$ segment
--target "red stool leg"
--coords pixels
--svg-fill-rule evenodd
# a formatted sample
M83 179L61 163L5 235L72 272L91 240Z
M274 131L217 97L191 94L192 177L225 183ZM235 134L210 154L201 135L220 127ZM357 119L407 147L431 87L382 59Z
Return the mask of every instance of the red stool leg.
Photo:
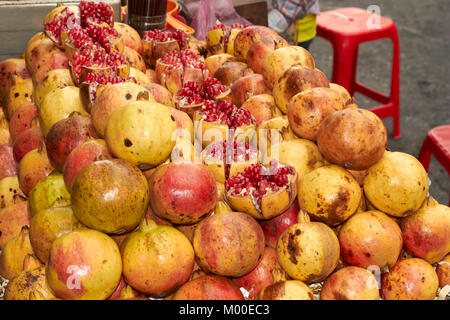
M340 41L338 40L333 43L334 54L333 63L332 82L340 85L347 89L349 92L352 91L352 75L356 66L353 65L355 61L355 53L357 56L357 46L355 46L354 42L348 39L343 39Z
M432 142L428 135L427 135L425 139L419 152L418 159L422 164L426 171L427 172L429 171L429 167L431 156Z
M393 104L393 136L396 140L401 137L400 124L400 47L398 33L395 24L392 29L391 35L391 39L393 44L393 58L392 67L391 86L391 90L390 97Z

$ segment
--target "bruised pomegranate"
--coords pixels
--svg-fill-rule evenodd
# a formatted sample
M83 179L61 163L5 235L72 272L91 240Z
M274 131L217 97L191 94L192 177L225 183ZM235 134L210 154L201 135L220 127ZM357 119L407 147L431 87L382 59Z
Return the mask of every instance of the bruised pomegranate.
M107 298L112 294L119 283L122 271L122 266L120 253L116 243L110 237L103 233L95 230L87 229L82 230L77 230L64 234L53 241L52 245L49 252L46 273L47 280L50 287L57 297L64 299L86 300L103 300Z
M253 44L262 38L268 36L278 36L278 34L273 30L265 26L247 26L241 30L236 36L234 42L234 52L233 54L237 57L247 61L247 55L249 50Z
M189 281L180 287L172 296L172 300L244 300L244 297L239 289L232 281L227 278L213 275L204 275Z
M142 55L146 63L150 68L154 68L158 59L160 58L167 52L175 50L176 51L184 50L186 47L187 35L184 31L180 30L168 30L164 31L156 29L148 31L144 34L142 39L143 49Z
M21 133L30 128L34 125L39 126L39 121L35 121L39 116L38 110L34 103L27 103L23 104L16 109L11 118L9 124L9 128L11 135L13 142Z
M240 107L245 102L252 97L256 95L267 94L271 94L271 90L266 86L262 75L258 74L251 74L246 76L242 77L234 82L231 87L232 94L233 98L233 103Z
M258 296L258 300L315 300L314 295L312 291L304 282L297 280L283 280L275 283L265 288L263 288Z
M138 52L131 48L127 47L125 47L123 51L123 56L124 54L125 59L130 66L144 73L146 72L146 65L144 60L140 54Z
M436 272L430 264L424 260L417 258L401 259L390 269L388 273L382 275L381 282L381 292L383 299L388 300L432 300L435 298L439 285L439 281Z
M34 99L34 87L32 79L22 79L18 77L14 77L14 83L7 92L5 92L2 103L4 114L7 120L11 119L11 118L18 107L26 103L32 103Z
M19 186L26 196L31 192L32 189L37 183L39 181L51 173L54 169L49 160L46 151L45 145L42 141L38 148L32 150L25 155L19 163L18 172Z
M5 93L13 86L15 81L14 78L16 76L23 79L32 78L26 67L25 60L21 59L11 58L12 59L7 59L0 62L0 101L2 101Z
M120 159L93 161L82 169L76 177L72 185L71 196L72 207L74 214L79 221L88 227L102 231L106 233L121 234L131 231L138 225L148 206L148 184L146 178L138 168L123 160Z
M350 265L366 268L373 266L378 266L379 268L392 267L399 257L403 244L401 231L396 221L380 211L370 210L372 211L359 212L354 215L347 221L343 225L339 232L339 240L341 248L341 257Z
M155 69L159 83L167 88L172 94L176 94L183 86L188 81L195 81L200 86L202 85L202 81L208 77L209 72L204 63L197 54L190 50L183 50L179 51L175 50L166 53L156 61Z
M301 208L313 218L323 222L330 226L335 226L345 221L354 214L357 210L361 201L361 188L351 174L341 167L334 165L326 165L318 168L308 173L300 180L299 187L298 201Z
M197 258L197 262L204 271L218 275L234 277L239 277L248 273L258 265L264 253L264 234L261 228L255 219L245 213L237 212L228 212L212 215L202 220L196 228L194 233L193 244L194 250Z
M95 161L101 160L112 159L112 157L107 148L105 141L100 139L91 140L84 142L71 151L66 160L64 164L63 171L64 180L67 188L69 192L71 191L73 182L80 171L89 164Z
M450 207L436 203L431 199L427 199L422 207L412 215L402 219L400 223L403 237L404 249L413 256L421 258L432 264L436 263L443 259L450 251Z
M284 164L279 163L273 159L268 167L258 164L253 164L242 171L227 179L225 183L226 195L227 201L234 210L244 212L250 215L256 219L270 219L279 215L289 208L297 195L297 190L298 178L294 168Z
M17 173L17 164L14 158L13 151L13 149L11 145L0 145L0 180L7 177L15 176Z
M320 282L327 278L337 266L339 258L339 242L336 235L331 228L321 222L311 222L308 215L300 210L298 223L292 225L285 230L280 236L277 243L277 251L279 263L291 278L309 283L313 283Z
M195 132L196 138L200 140L203 146L205 147L214 142L218 142L243 138L246 141L252 141L255 134L255 120L249 111L244 108L239 108L231 102L223 101L216 103L210 100L206 100L201 108L194 113Z
M344 109L345 107L344 103L339 94L329 88L316 87L298 93L291 98L287 106L287 113L290 125L295 134L301 138L316 141L319 130L322 123L328 116L337 111Z
M298 214L300 209L297 201L294 201L288 209L279 215L271 219L265 220L260 220L259 222L264 232L265 237L266 245L275 249L278 239L284 230L285 230L292 225L297 223L298 219Z
M53 125L45 138L46 148L49 159L54 168L62 171L65 163L66 159L73 149L90 138L97 138L98 137L93 125L90 117L77 113L73 113L67 118L59 121Z
M35 128L30 128L21 133L15 140L13 147L13 151L15 162L19 163L26 154L32 150L38 148L40 144L45 138L40 128L39 127Z
M18 176L9 176L11 177L6 177L0 180L0 209L4 208L10 205L15 203L16 201L20 201L22 197L25 199L25 195L22 192L19 186Z
M162 297L166 296L188 281L192 272L194 264L194 251L190 242L183 234L172 226L162 225L158 225L152 220L143 219L141 223L138 231L132 233L126 238L121 247L122 260L123 264L123 274L125 279L132 287L145 294L155 297Z
M202 160L209 168L213 174L217 182L224 183L231 176L233 176L242 171L253 163L256 163L258 159L258 155L257 148L246 142L238 141L225 141L211 144L207 147L206 147L202 153Z
M246 290L249 294L245 299L253 299L257 297L260 291L278 281L287 280L285 272L282 269L278 262L277 253L275 249L270 247L266 247L262 258L259 264L251 271L245 275L237 278L233 278L232 280L238 287Z
M49 287L46 278L46 266L41 266L31 270L27 270L21 273L9 281L5 289L4 296L4 300L30 300L34 297L39 297L40 300L51 300L56 298Z
M358 267L351 266L340 269L327 278L324 283L320 293L320 300L379 300L380 298L379 290L377 281L374 275L370 271Z
M325 74L317 68L313 69L299 65L295 65L290 67L289 67L275 83L273 89L273 93L277 106L285 115L287 112L287 106L291 98L298 93L315 87L322 87L329 88L329 83Z
M198 222L211 212L215 206L217 198L217 187L214 177L208 167L202 164L192 162L181 162L171 163L157 168L151 176L149 180L150 192L150 204L155 214L172 222L178 224L190 224Z
M317 136L317 142L320 151L329 162L339 165L352 170L363 170L367 169L380 160L384 153L387 143L387 132L383 122L377 115L368 110L357 108L352 108L335 112L327 117L322 123Z

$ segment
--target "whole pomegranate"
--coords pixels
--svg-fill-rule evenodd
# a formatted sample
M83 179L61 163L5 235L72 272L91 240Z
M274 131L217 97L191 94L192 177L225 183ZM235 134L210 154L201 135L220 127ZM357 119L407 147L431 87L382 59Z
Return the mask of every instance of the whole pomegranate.
M326 223L330 226L335 226L343 222L353 215L357 210L361 201L361 188L351 174L341 167L334 165L327 165L316 169L303 176L299 183L299 188L298 201L301 208L313 218Z
M224 277L212 275L204 275L187 282L178 289L172 296L172 300L244 300L244 297L238 287L229 279Z
M152 220L143 219L140 225L139 230L130 234L123 242L121 248L124 278L132 287L145 294L155 297L165 297L177 289L190 279L194 264L194 251L190 242L183 234L172 226L162 225L158 225Z
M156 169L149 179L150 193L150 204L155 214L176 224L190 224L198 222L210 213L214 209L217 199L217 187L214 177L208 167L199 163L187 161L181 161L164 165Z
M320 300L379 300L380 298L379 290L377 281L374 275L369 271L360 267L348 266L350 267L345 267L335 272L325 280L320 293Z
M389 271L389 273L382 274L381 283L381 292L383 299L388 300L432 300L435 298L439 285L439 281L436 272L430 264L424 260L417 258L409 258L407 259L399 260Z
M14 85L14 77L17 76L23 79L32 78L28 71L26 67L25 61L24 59L10 58L0 62L0 101L4 100L3 99L3 95L10 89L10 87Z
M59 121L52 126L45 138L45 143L48 157L53 167L61 171L63 170L65 162L72 150L90 138L96 138L98 137L93 125L90 117L74 112L67 118Z
M348 264L364 268L372 266L378 266L379 268L392 267L399 257L403 244L401 231L396 221L380 211L370 210L372 211L359 212L354 215L347 221L343 224L339 231L339 239L341 250L341 256Z
M245 61L247 60L247 56L248 52L253 44L262 38L266 36L278 36L278 34L273 30L265 26L247 26L240 31L236 36L234 40L234 55L239 58L243 59Z
M448 206L439 204L431 199L427 199L422 207L412 215L402 219L400 225L402 230L404 249L413 256L424 259L431 264L437 263L445 257L450 251L450 209Z
M200 267L207 272L222 276L239 277L245 275L258 265L264 253L264 234L261 228L255 219L244 213L238 212L225 212L227 213L215 214L210 216L201 221L194 231L193 245L197 260L196 260Z
M253 70L256 73L262 74L262 68L264 59L271 53L277 49L290 45L285 39L280 36L275 34L271 34L263 37L256 41L251 44L247 52L246 60L248 64Z
M439 280L439 287L442 288L448 285L450 285L450 255L448 255L441 261L440 261L436 269L436 272L438 276Z
M23 227L30 226L30 222L31 218L29 213L27 201L22 199L18 198L14 203L0 210L0 250L4 247L8 241L18 236L20 233Z
M420 162L414 156L401 152L390 152L386 151L381 159L368 170L368 174L364 181L364 190L367 200L377 209L395 217L404 217L409 215L416 211L420 208L427 196L428 190L428 177L427 173Z
M70 193L73 182L80 171L89 164L95 161L100 160L113 159L109 152L106 145L105 141L101 139L92 139L94 140L89 140L79 145L74 149L70 153L67 157L63 169L63 173L65 184Z
M6 177L0 180L0 209L4 208L21 200L21 198L25 199L26 198L20 188L19 183L17 175L13 176Z
M72 207L75 217L86 226L106 233L121 234L131 231L138 225L148 206L148 184L146 178L138 168L123 160L119 159L112 159L92 162L80 171L72 185L71 199Z
M313 69L315 69L315 63L313 58L309 51L299 46L294 46L290 45L276 49L271 53L264 58L262 68L262 73L265 82L268 88L273 89L275 84L285 72L289 68L294 65L299 65Z
M210 73L210 74L214 75L217 70L225 63L228 62L237 61L237 58L232 55L225 53L221 53L219 54L211 55L206 58L205 60L205 64Z
M46 278L46 266L40 266L40 267L29 270L22 272L18 275L9 281L5 289L4 296L4 300L29 300L33 298L33 297L37 297L41 300L51 300L56 299L52 291L48 285Z
M175 144L176 122L175 118L166 106L155 102L137 101L120 107L113 112L108 120L105 132L105 138L107 145L113 156L124 159L138 166L142 169L148 169L161 164L168 158Z
M368 110L357 108L351 108L335 112L327 117L321 124L317 137L317 143L320 151L329 162L336 164L352 170L364 170L370 167L383 157L387 144L387 132L383 122L377 115Z
M77 230L64 234L53 241L49 253L46 274L47 281L50 287L57 297L68 300L103 300L108 298L112 294L119 283L122 272L122 266L121 257L118 246L110 237L103 233L95 230L86 229L84 230Z
M18 172L19 185L24 194L27 195L31 192L32 188L42 179L51 173L54 169L49 160L46 151L45 144L41 143L38 148L32 150L25 155L19 163Z
M13 142L19 135L19 134L30 128L34 126L39 126L39 121L38 119L39 115L37 107L34 103L25 103L18 107L13 114L9 122L9 129Z
M336 235L331 228L321 222L311 222L309 216L300 210L298 223L292 225L285 230L279 237L276 248L279 262L288 275L293 279L299 280L308 283L322 282L337 266L339 257L339 242Z
M0 180L7 177L14 176L17 174L17 164L14 158L13 151L13 149L11 145L0 145Z
M38 127L36 128L31 128L26 130L19 135L14 142L13 147L14 159L18 164L26 154L32 150L38 148L41 143L45 138L40 128Z
M317 68L313 69L299 65L295 65L288 68L274 85L273 92L277 107L285 114L287 113L287 106L291 98L298 93L315 87L322 87L329 88L329 82L325 74Z

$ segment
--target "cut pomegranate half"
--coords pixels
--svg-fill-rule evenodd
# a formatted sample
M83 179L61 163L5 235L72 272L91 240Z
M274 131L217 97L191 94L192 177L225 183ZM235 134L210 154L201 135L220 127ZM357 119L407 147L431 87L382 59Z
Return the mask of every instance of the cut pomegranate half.
M71 29L80 25L80 18L76 13L72 11L70 7L67 7L53 17L53 19L44 23L44 32L58 47L63 48L62 33L67 32Z
M163 56L167 52L184 50L186 47L188 36L184 31L180 30L168 30L164 31L156 29L146 32L143 36L143 57L147 64L152 68L154 68L157 60Z
M110 27L114 27L114 13L113 8L109 5L103 2L98 3L91 1L81 1L79 5L80 12L81 18L81 26L86 28L88 24L92 22L98 24L107 23Z
M247 142L241 141L225 141L211 144L202 151L202 162L207 165L213 174L217 182L224 183L229 176L233 176L242 171L250 165L258 162L258 151L256 146L251 145Z
M297 188L298 178L295 169L291 166L280 163L276 160L272 160L267 167L260 164L252 164L237 174L227 179L225 183L226 199L233 210L247 213L256 219L270 219L279 215L289 208L297 196Z

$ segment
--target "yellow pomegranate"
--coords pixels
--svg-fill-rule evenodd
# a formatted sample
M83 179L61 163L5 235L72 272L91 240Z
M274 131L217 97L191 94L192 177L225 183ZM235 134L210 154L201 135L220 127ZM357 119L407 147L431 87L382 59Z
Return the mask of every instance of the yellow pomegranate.
M36 105L40 106L44 100L45 96L53 90L59 88L59 87L74 86L71 74L69 69L54 69L56 70L51 70L47 73L45 77L35 88L35 93L34 97Z
M364 191L367 198L373 206L379 210L396 217L406 217L419 209L427 196L428 190L428 177L426 172L421 163L414 156L401 152L385 152L381 160L374 165L368 170L368 174L364 181Z
M139 101L120 107L113 112L108 120L105 132L105 140L113 155L128 161L142 169L146 169L157 166L165 161L169 156L176 142L176 133L177 127L175 118L167 106L154 102L142 101Z
M286 280L277 282L261 290L258 296L258 300L314 300L314 296L312 291L306 284L301 281L297 280Z
M306 283L313 283L320 282L327 278L336 267L338 263L340 250L338 238L332 229L322 222L311 222L309 216L301 210L299 216L298 223L292 225L282 232L277 243L277 248L278 259L280 264L289 276L293 279L302 281Z
M330 226L335 226L345 221L357 211L361 201L361 188L357 182L350 173L341 167L334 165L328 165L316 169L305 175L299 183L299 190L298 199L301 210L302 209L314 218L325 223Z

